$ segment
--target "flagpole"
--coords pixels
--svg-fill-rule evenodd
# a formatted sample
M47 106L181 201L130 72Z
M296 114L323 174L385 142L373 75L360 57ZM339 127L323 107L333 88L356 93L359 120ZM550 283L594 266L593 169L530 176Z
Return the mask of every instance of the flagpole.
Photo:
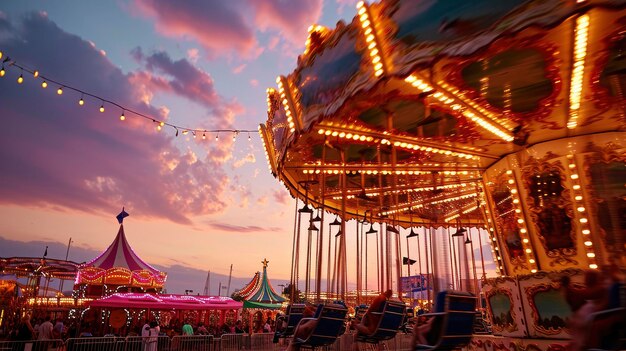
M65 261L69 260L68 259L70 247L72 240L72 239L70 236L68 243L66 252ZM63 291L64 279L60 279L59 291L63 296Z

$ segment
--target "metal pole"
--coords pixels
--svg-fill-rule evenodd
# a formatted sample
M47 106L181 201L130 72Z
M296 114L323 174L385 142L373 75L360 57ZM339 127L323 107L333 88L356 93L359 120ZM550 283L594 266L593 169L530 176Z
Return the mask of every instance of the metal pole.
M66 252L65 261L67 261L69 256L69 252L72 241L72 239L70 236L68 243ZM63 293L64 279L60 279L59 292L63 295L64 295Z

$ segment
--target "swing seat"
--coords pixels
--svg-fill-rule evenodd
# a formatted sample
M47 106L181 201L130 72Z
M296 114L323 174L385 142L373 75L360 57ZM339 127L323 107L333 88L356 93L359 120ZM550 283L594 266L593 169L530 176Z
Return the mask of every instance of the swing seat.
M382 312L372 312L372 314L382 315L374 332L369 335L361 335L357 336L357 341L372 344L378 344L379 342L389 340L395 337L403 323L405 318L405 304L398 301L385 301L385 302Z
M345 321L348 310L345 306L338 304L330 304L326 305L319 305L314 318L302 318L298 325L314 320L316 323L310 334L305 337L301 338L296 337L293 342L301 347L313 349L326 346L333 344L345 329Z

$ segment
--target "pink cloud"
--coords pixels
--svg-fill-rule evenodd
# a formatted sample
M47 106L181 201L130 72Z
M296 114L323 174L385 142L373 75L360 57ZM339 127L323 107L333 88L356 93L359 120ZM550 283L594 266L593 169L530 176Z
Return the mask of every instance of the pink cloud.
M319 20L322 12L323 0L294 1L274 0L206 1L198 0L179 2L173 2L165 0L134 0L135 7L141 15L154 19L156 29L165 36L196 41L205 48L209 56L220 55L235 55L250 59L254 59L263 52L255 35L255 31L274 31L290 43L302 46L306 40L308 27ZM270 41L270 48L275 48L280 38L274 36Z
M242 64L238 66L234 68L233 68L232 72L235 74L239 74L240 73L246 68L247 64Z
M265 0L267 1L251 1L251 5L255 6L255 23L262 29L273 29L278 30L287 40L303 46L308 34L308 27L319 20L322 12L323 1L319 0L299 1Z
M228 232L248 233L257 232L262 232L279 231L283 228L273 227L248 226L240 226L227 223L209 223L209 226L215 229Z
M290 197L287 191L285 190L277 190L273 191L272 195L275 201L281 204L287 204L288 201Z
M187 56L190 61L195 64L196 63L198 62L199 58L199 50L196 48L192 48L187 50Z
M210 53L222 53L226 52L243 55L248 55L256 45L256 41L252 24L247 21L244 15L247 6L239 2L225 1L207 1L199 0L179 2L175 2L164 0L135 0L135 5L143 15L154 18L156 29L164 35L170 37L196 40Z
M259 85L259 81L257 79L254 79L250 80L250 85L254 87L257 87Z
M40 83L29 76L19 88L15 82L18 71L9 68L6 77L0 80L0 104L3 108L3 127L0 132L0 203L39 207L70 209L93 213L109 213L111 209L124 205L138 216L164 218L189 225L192 216L219 213L227 205L220 199L229 182L219 159L230 157L226 146L213 147L206 158L200 159L191 151L182 151L174 146L172 133L158 133L150 123L146 123L127 111L127 121L119 122L119 107L107 104L105 113L97 112L101 102L85 96L85 106L79 107L76 102L81 95L68 89L62 96L56 96L54 86L41 90ZM47 18L37 14L28 14L16 25L0 18L0 46L15 58L38 68L43 76L49 71L55 78L150 116L163 116L168 113L166 108L160 108L144 103L148 90L142 91L132 81L150 78L151 89L181 89L180 94L190 99L195 99L214 111L228 111L223 123L231 120L233 113L218 96L208 76L191 77L198 72L186 61L173 61L165 55L154 55L142 58L150 71L127 76L87 41L63 31ZM166 75L169 79L153 76L153 72Z

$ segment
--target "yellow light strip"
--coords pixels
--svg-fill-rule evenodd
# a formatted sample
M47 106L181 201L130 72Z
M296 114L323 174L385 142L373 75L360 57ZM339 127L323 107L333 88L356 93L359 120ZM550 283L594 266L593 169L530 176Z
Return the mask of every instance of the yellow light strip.
M431 186L427 187L406 187L394 190L390 187L384 188L382 190L382 195L400 194L411 193L416 192L431 191L437 189L448 189L463 188L472 184L466 182L462 183L459 183L440 185L436 187ZM363 191L365 191L365 195L369 197L379 196L381 193L379 188L375 187L369 188L352 190L348 190L347 193L348 196L352 195L352 196L360 194ZM333 199L340 199L343 197L338 193L332 194L332 193L327 195L332 196Z
M587 46L589 27L589 15L585 14L586 15L579 16L576 20L575 37L572 69L570 83L569 108L569 119L567 123L567 128L572 129L576 128L578 124L584 74L585 64L585 58L587 51Z
M591 234L590 225L586 215L587 211L584 205L582 189L577 171L577 167L573 154L568 154L567 158L569 162L568 167L570 171L570 178L573 185L573 190L576 212L580 214L580 218L578 218L578 224L577 226L580 230L588 261L588 267L591 269L597 269L598 267Z
M394 139L393 144L395 147L411 151L421 151L433 154L438 154L474 160L480 159L480 156L462 152L453 151L451 150L433 146L427 143L417 142L409 142L402 140L397 140L390 135L387 135L387 138L376 138L371 135L373 132L364 130L349 132L338 129L328 129L320 128L318 130L318 134L356 141L380 143L382 145L391 145L393 142L389 139Z
M462 209L453 211L445 217L444 218L444 222L449 222L456 219L465 214L467 214L479 209L479 204L473 203L466 206Z
M378 213L378 216L383 216L388 215L405 212L406 211L412 209L422 208L428 205L428 206L442 203L446 203L461 200L471 198L479 195L476 193L471 193L469 194L465 194L457 196L445 198L440 200L430 201L433 198L427 199L427 203L413 203L406 205L397 206L395 209Z
M516 214L520 237L522 240L522 246L526 255L527 260L531 268L531 273L537 273L537 267L536 257L533 252L528 233L528 230L524 219L523 218L523 213L521 203L519 197L519 192L514 175L513 170L507 170L506 173L508 177L508 187L511 194L513 207Z
M446 93L440 91L436 91L431 96L443 104L449 106L454 111L459 111L464 116L485 129L491 133L508 142L515 140L512 134L503 128L498 126L487 119L478 115L470 110L465 109L463 105L457 101L459 97L452 96ZM433 87L425 81L412 74L405 78L405 81L413 86L421 92L432 92L436 90ZM477 111L484 115L484 108L483 110L473 107Z
M310 51L311 41L311 34L315 32L323 33L323 32L327 30L324 26L318 25L311 25L308 29L309 35L306 40L305 45L304 55L308 55Z
M290 102L290 96L288 96L285 87L286 79L280 75L276 80L279 90L280 99L282 102L287 118L290 132L295 132L295 119L293 115L292 108L291 109L292 104Z
M488 231L489 237L491 241L490 243L492 255L494 262L499 273L503 276L504 269L502 261L502 257L500 256L498 244L495 233L495 229L493 225L492 220L490 216L490 211L486 208L484 208L486 221L486 227Z
M273 163L270 157L268 149L268 144L267 146L266 141L264 133L264 127L263 125L259 125L258 132L263 145L263 147L268 166L268 168L271 174L274 174L273 165Z
M368 7L363 1L357 2L357 9L359 18L369 51L371 61L374 68L375 76L378 77L387 71L387 66L382 56L380 41Z

